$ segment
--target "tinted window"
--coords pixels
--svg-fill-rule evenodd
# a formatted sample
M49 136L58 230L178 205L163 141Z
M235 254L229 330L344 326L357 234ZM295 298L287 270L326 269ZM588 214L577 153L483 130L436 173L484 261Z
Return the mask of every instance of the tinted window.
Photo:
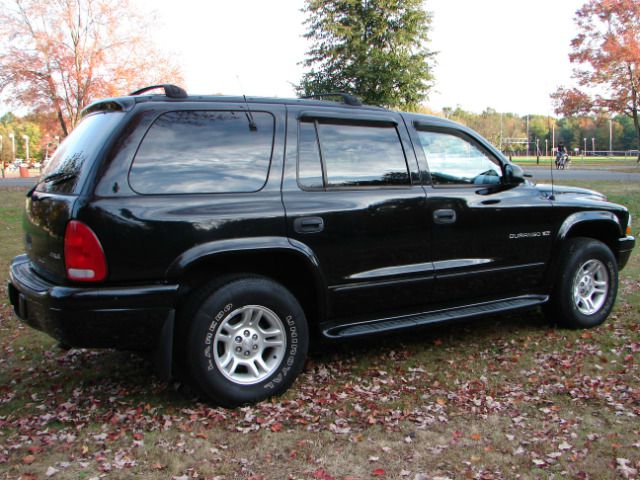
M74 194L79 192L91 167L94 162L99 151L103 146L109 135L125 114L120 112L93 114L85 117L65 140L59 146L52 157L45 165L41 178L50 177L50 181L40 183L37 187L37 191L42 191L66 194Z
M211 193L256 191L262 188L268 176L273 141L274 119L270 114L262 112L252 112L257 129L251 131L246 112L182 111L163 114L151 126L137 152L129 176L132 188L142 194L171 193Z
M395 126L390 124L361 125L326 123L317 123L320 141L321 153L326 171L328 186L363 186L406 185L410 183L404 152Z
M298 180L300 185L306 188L324 188L321 162L315 123L311 122L301 122L299 125L298 150Z
M419 131L420 142L426 157L433 184L495 184L500 183L501 167L497 160L469 141L456 135L441 132Z

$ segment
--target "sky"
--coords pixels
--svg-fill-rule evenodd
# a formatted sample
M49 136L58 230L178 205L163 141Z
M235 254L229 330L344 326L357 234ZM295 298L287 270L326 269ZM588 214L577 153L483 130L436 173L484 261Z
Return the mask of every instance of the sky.
M577 34L572 17L585 0L426 0L424 7L433 14L430 48L438 52L434 73L436 83L425 104L435 110L457 106L478 113L489 107L500 111L527 114L554 114L549 96L558 86L571 84L571 67L568 58L570 40ZM189 93L214 93L288 97L295 96L293 85L300 81L304 68L300 64L310 43L303 37L305 30L302 0L206 0L154 0L153 5L157 18L154 38L165 49L177 56L184 69L185 87Z

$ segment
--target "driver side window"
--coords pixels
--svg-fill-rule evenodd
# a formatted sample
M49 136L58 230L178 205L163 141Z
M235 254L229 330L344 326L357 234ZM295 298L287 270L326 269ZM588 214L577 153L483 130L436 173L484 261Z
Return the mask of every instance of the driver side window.
M498 184L502 175L500 164L491 156L469 141L459 136L447 133L430 131L418 131L419 138L429 167L429 171L434 185L471 185Z

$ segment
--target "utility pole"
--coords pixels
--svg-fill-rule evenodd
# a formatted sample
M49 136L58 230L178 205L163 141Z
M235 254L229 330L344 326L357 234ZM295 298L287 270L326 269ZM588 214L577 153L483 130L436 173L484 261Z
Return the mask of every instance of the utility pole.
M540 156L539 139L540 138L536 138L536 163L539 164Z
M595 155L595 138L593 137L591 138L592 142L592 155Z
M530 151L529 145L530 141L529 134L529 115L527 115L526 120L526 132L527 136L526 151L526 156L529 157Z
M548 140L549 139L545 138L545 157L548 157Z
M585 136L583 139L584 143L583 154L583 160L585 155L586 155L586 151L587 147L586 145L587 139Z
M25 141L25 145L26 155L25 163L29 164L29 136L27 135L23 135L23 140Z

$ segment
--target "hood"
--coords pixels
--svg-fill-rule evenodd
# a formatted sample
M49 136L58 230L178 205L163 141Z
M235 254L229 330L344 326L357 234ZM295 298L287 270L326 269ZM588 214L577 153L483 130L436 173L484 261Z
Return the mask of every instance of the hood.
M600 201L607 201L607 197L603 194L594 190L572 186L558 185L553 185L553 192L556 198L560 195L564 195L590 199ZM546 194L551 194L552 190L552 184L537 184L536 187L542 192Z

